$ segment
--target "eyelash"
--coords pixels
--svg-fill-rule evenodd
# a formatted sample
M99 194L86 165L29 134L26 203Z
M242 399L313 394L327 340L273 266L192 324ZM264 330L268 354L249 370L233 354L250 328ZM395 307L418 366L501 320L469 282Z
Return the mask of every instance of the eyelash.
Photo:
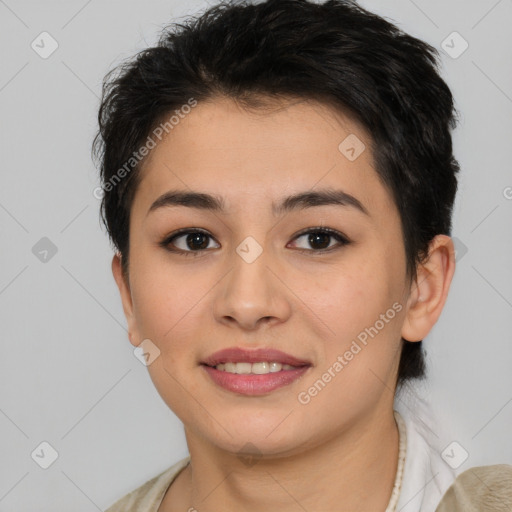
M302 236L309 234L316 234L320 233L329 235L338 241L340 245L331 247L326 249L295 249L301 253L312 253L315 255L322 253L330 252L335 249L338 249L351 243L343 234L333 229L324 227L315 227L313 228L309 228L298 233L293 240ZM173 233L161 241L159 245L170 252L177 253L186 257L191 256L195 257L199 256L207 250L207 249L193 251L186 251L179 249L171 249L169 246L175 239L188 234L200 233L213 238L207 231L199 228L184 228Z

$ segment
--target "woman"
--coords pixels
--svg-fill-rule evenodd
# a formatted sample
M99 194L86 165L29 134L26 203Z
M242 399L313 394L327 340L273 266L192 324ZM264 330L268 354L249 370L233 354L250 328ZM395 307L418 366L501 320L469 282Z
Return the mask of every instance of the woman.
M436 50L349 1L270 0L256 5L219 4L197 19L163 32L159 45L144 51L105 80L96 149L101 164L103 218L116 251L111 267L120 292L131 342L138 350L161 397L183 422L190 455L115 503L108 511L308 510L377 511L484 510L487 502L511 505L512 466L502 465L474 468L456 477L446 457L460 457L456 446L443 456L416 419L421 403L407 418L395 408L395 397L405 383L425 375L422 342L441 314L455 269L454 245L449 235L459 167L452 153L451 129L455 127L452 93L436 71Z

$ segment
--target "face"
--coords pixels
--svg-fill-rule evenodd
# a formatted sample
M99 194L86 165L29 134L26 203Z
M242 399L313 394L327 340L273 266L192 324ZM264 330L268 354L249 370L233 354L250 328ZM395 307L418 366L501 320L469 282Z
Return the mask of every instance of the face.
M149 338L158 356L147 368L160 395L185 425L186 431L223 451L237 453L249 440L261 453L280 457L322 443L378 411L391 410L399 358L400 340L408 296L405 253L398 210L375 172L368 133L356 122L319 103L306 101L284 103L273 111L248 112L226 98L199 104L148 155L131 210L129 283L122 283L116 272L133 346ZM168 199L152 205L169 191L208 194L220 200L215 210L203 200L180 204ZM250 361L287 364L292 367L250 365ZM216 352L233 348L242 349L215 357ZM284 200L302 194L310 194L300 200ZM211 365L231 362L224 370ZM264 350L279 350L292 358ZM331 192L331 201L318 194Z

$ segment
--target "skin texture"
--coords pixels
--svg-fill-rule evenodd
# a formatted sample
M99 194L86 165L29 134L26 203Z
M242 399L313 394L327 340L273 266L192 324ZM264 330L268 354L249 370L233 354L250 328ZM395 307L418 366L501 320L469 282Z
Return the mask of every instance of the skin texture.
M392 414L401 336L410 341L423 340L437 320L444 305L455 268L453 242L443 234L432 241L429 260L419 268L417 282L408 283L399 212L374 169L369 136L358 123L320 103L306 100L283 102L271 109L249 112L230 99L220 98L199 104L149 153L131 211L129 281L122 277L120 255L113 256L112 268L128 323L130 341L135 347L148 338L160 349L160 356L147 368L159 394L184 424L191 462L168 489L159 511L190 510L207 511L316 510L385 511L392 489L398 460L398 431ZM272 347L309 361L313 364L298 381L262 396L245 396L227 391L214 384L199 363L216 350L235 346L247 348ZM369 212L368 216L349 206L324 205L273 216L271 204L290 194L322 188L342 189L356 197ZM307 404L300 403L297 396L312 386L350 347L357 335L374 324L397 302L402 308ZM146 214L158 196L172 189L205 192L224 197L226 213L203 211L182 206L165 207ZM187 256L167 251L159 243L179 228L201 228L208 232L202 253ZM312 254L323 242L311 246L306 235L296 236L301 230L321 226L335 228L351 241L341 246L334 237L324 243L337 249ZM355 134L367 147L355 161L349 161L337 147L350 134ZM248 235L254 238L264 251L253 263L246 263L235 250ZM255 446L259 456L255 464L245 465L239 453L249 453L248 442ZM184 251L198 247L186 245L186 235L173 242Z

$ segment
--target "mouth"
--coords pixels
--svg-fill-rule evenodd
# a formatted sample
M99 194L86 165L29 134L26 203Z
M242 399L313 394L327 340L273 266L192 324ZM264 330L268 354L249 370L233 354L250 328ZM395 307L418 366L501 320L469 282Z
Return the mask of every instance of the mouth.
M200 363L214 383L223 388L235 393L247 395L260 395L265 394L292 383L300 377L312 366L311 362L290 355L274 349L256 349L250 350L235 347L214 353Z

